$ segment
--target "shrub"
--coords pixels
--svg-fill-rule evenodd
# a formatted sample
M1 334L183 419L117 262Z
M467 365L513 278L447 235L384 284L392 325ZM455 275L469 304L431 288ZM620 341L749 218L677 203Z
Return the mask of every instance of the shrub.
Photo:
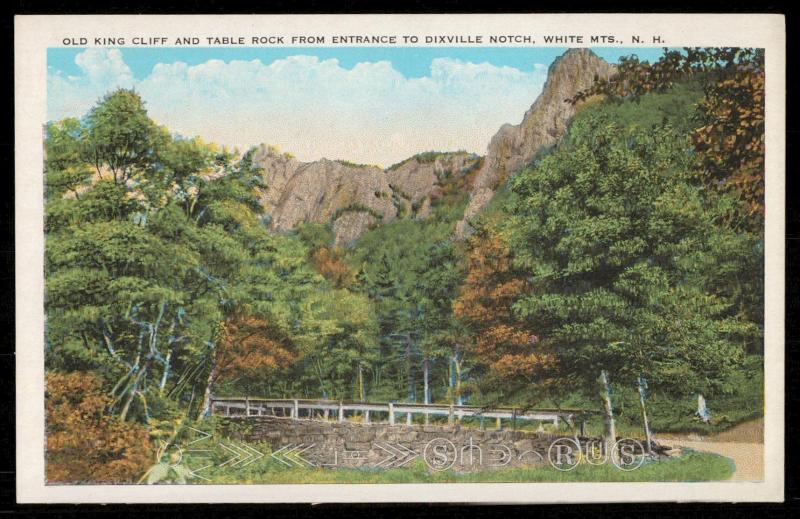
M152 450L147 430L140 424L121 421L106 412L111 398L102 390L102 380L91 372L48 373L46 383L46 447L46 478L49 483L105 483L114 484L135 482L152 462Z

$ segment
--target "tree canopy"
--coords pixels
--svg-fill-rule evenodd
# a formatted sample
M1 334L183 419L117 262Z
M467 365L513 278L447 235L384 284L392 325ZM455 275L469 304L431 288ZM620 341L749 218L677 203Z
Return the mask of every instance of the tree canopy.
M455 224L463 215L474 173L439 177L431 215L423 220L411 212L377 226L348 246L334 246L330 223L307 222L286 233L270 229L260 200L265 181L252 155L173 134L150 119L137 92L123 89L106 94L84 118L49 122L46 131L46 364L48 372L48 477L61 481L111 477L129 481L145 462L140 447L170 434L164 430L208 414L211 395L434 402L529 406L578 400L611 409L611 387L632 390L645 379L654 395L674 401L704 395L735 394L763 351L763 300L764 90L763 52L747 49L686 49L668 52L654 64L623 58L615 75L576 95L577 114L561 142L512 175L474 225L477 232L464 242L453 239ZM63 435L75 433L81 419L96 440L119 442L120 449L93 449L91 471L76 465L75 446ZM596 400L598 376L605 383L600 402Z

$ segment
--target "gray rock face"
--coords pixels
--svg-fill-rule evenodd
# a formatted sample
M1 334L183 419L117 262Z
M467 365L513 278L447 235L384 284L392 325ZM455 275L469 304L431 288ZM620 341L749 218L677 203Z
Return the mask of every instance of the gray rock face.
M383 169L371 166L356 166L325 159L309 163L303 163L263 146L256 151L253 157L254 163L261 167L267 187L262 194L262 202L266 211L272 218L272 227L277 230L288 230L303 222L329 222L342 211L360 209L375 219L392 220L397 212L390 199L379 194L391 191ZM350 219L364 231L369 224L369 219Z
M416 208L415 214L416 218L426 218L430 214L432 197L438 196L442 184L448 176L465 174L476 165L479 159L474 155L462 152L454 153L437 154L416 156L398 165L387 170L387 177L396 195L406 199Z
M341 215L333 221L332 228L335 238L334 245L341 245L349 243L355 240L375 225L381 221L369 213L358 211L352 211Z
M587 49L570 49L552 63L542 92L528 111L519 125L503 125L490 142L484 162L476 177L470 196L470 202L465 212L464 219L458 223L456 233L460 238L470 234L469 219L475 217L486 205L498 187L514 172L532 161L538 153L554 145L566 132L569 122L576 112L576 107L564 101L592 85L596 77L604 78L610 76L615 70L615 66L606 62Z
M387 171L374 166L359 165L325 159L308 163L300 162L287 155L278 153L275 149L262 145L253 154L253 162L261 168L266 187L260 195L266 214L270 215L272 228L279 231L288 230L303 222L332 223L336 244L341 245L355 240L374 225L391 221L399 216L399 207L423 219L430 214L431 199L438 194L440 179L447 175L458 175L472 167L480 159L467 153L430 154L414 157Z
M587 49L570 49L551 65L543 91L526 113L520 125L504 125L491 140L485 159L464 152L448 153L422 153L387 169L324 159L314 162L304 163L264 145L255 150L252 161L262 168L266 186L261 195L265 211L271 218L271 228L280 231L289 230L303 222L332 223L336 245L350 243L375 225L387 223L399 217L427 218L431 213L432 201L442 195L442 186L449 180L472 172L471 183L460 183L461 189L470 189L470 201L462 221L457 224L456 235L464 238L470 231L469 220L482 210L508 176L527 164L540 152L554 145L565 133L577 107L564 101L591 85L596 77L608 77L616 69Z

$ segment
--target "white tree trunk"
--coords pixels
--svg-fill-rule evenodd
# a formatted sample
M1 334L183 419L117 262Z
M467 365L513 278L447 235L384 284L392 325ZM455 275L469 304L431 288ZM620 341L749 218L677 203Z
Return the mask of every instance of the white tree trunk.
M359 392L359 396L360 402L365 402L365 396L363 376L362 366L359 362L358 367L358 378Z
M424 390L424 404L430 404L429 379L429 359L425 358L423 362L423 368Z
M645 398L645 383L644 379L640 376L638 380L638 388L639 392L641 409L642 413L644 430L646 439L646 450L648 454L651 452L651 432L649 427L649 423L646 409Z
M205 417L210 416L211 412L210 406L211 404L211 399L212 387L216 377L216 363L214 358L212 356L212 366L207 380L206 387L204 393L204 397L201 418Z
M613 446L616 441L616 434L612 403L610 396L610 385L607 371L602 369L598 380L600 384L600 398L603 406L604 418L604 440L607 454L611 455Z

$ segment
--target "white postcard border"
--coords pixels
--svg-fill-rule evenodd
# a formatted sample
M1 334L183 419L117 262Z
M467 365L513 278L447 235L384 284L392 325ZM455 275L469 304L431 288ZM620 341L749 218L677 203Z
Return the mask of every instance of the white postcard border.
M784 471L784 385L785 101L785 20L781 15L636 14L509 14L501 15L210 15L18 16L15 20L15 142L16 250L17 501L22 503L209 502L442 502L531 503L654 501L779 501L783 499ZM765 478L764 482L678 483L502 483L373 485L355 484L128 486L103 485L51 486L44 485L44 346L43 125L46 120L46 48L63 46L63 39L80 35L161 36L208 36L277 34L286 34L456 34L563 33L568 34L661 35L665 43L645 46L718 46L761 47L766 49L766 140L765 347L766 412L765 417Z

